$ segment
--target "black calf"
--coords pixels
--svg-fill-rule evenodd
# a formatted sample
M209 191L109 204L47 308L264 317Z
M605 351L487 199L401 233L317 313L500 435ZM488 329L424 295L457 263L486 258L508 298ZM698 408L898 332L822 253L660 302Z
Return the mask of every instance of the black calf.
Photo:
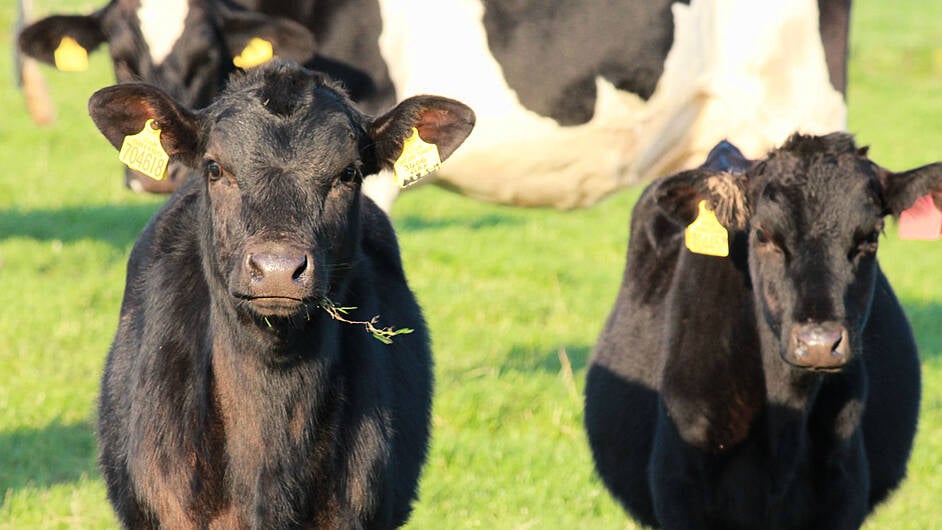
M461 103L433 96L411 97L377 120L360 114L342 91L324 77L291 64L273 63L234 78L222 96L208 108L194 113L150 85L119 85L96 92L88 105L96 124L116 147L151 118L161 127L161 145L173 158L199 169L153 218L131 252L120 322L103 377L99 416L101 466L111 500L123 525L130 528L388 528L403 524L409 516L427 446L432 380L427 328L403 273L395 235L387 217L359 191L364 176L392 166L413 129L446 159L471 131L475 115ZM384 345L357 326L335 320L321 308L330 301L354 307L363 320L379 315L380 324L415 330Z

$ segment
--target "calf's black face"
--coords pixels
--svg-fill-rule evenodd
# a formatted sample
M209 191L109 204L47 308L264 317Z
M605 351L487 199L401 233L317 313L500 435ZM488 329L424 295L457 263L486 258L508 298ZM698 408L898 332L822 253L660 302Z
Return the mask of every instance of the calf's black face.
M237 311L259 317L302 317L314 305L341 287L345 272L357 258L362 178L392 164L403 150L403 142L415 128L422 139L437 146L442 161L468 136L474 124L474 112L459 102L434 96L419 96L408 99L377 120L361 114L339 87L325 77L290 63L275 62L234 77L219 99L197 113L179 105L157 88L139 84L119 85L100 90L90 99L89 110L97 126L116 147L151 118L161 127L161 144L171 156L201 171L204 176L201 217L205 267L214 292L226 292Z
M858 149L849 135L837 133L821 137L794 135L783 146L741 174L718 173L704 170L686 171L659 183L658 204L675 221L687 225L694 219L698 202L706 199L730 233L731 242L738 238L747 244L733 247L729 258L747 263L759 318L778 340L778 352L788 364L812 370L838 370L858 353L862 330L868 318L877 272L876 250L886 215L897 215L921 196L932 192L942 208L942 164L935 164L900 173L889 172L866 159L866 149Z
M245 302L248 308L262 315L287 316L298 312L299 305L316 303L328 294L334 277L353 261L357 241L359 184L363 170L375 171L363 119L336 90L325 86L310 88L289 101L291 85L305 82L290 75L273 78L242 100L221 99L225 111L210 112L206 134L206 149L201 164L208 183L208 207L211 216L213 259L212 269L234 297Z
M233 60L253 38L261 38L272 44L274 54L285 59L304 61L312 57L315 49L314 38L306 28L288 19L267 16L242 9L223 0L204 0L183 2L182 9L175 10L163 5L165 11L174 13L180 19L167 21L183 25L179 35L165 51L145 29L141 4L136 0L114 0L91 15L54 15L38 21L23 29L18 38L19 46L26 54L49 64L55 64L54 53L64 37L70 37L89 52L107 42L117 82L144 82L158 86L187 108L201 108L207 106L219 91L228 75L236 69ZM135 191L171 192L190 172L180 165L171 165L167 181L156 181L132 170L127 170L126 183ZM150 32L171 33L176 30L171 27L161 27L165 20L151 24Z

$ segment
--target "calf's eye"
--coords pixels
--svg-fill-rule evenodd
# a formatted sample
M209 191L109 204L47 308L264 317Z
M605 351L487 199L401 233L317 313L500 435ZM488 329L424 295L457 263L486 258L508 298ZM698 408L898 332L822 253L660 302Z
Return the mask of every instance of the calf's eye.
M878 247L878 240L882 230L873 230L873 231L858 239L855 246L852 250L849 257L854 260L865 254L872 254L876 252Z
M222 175L222 171L220 166L217 162L213 161L209 161L206 166L206 170L208 175L211 180L218 180Z
M359 175L359 169L355 165L351 164L344 169L340 176L340 180L345 183L349 183L354 181Z
M859 252L875 252L877 249L879 237L881 232L878 230L874 230L861 239L858 243L857 248Z
M768 237L764 230L760 229L756 229L755 231L755 235L756 239L759 243L764 244L768 243L769 241Z

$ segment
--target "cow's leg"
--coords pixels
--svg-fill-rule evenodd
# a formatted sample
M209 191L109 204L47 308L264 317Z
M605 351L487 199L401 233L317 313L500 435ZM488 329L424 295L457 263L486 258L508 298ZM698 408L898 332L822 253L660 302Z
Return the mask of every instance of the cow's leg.
M824 497L818 504L823 512L819 520L821 528L838 529L857 529L861 527L869 510L868 505L870 482L868 464L861 434L857 432L850 442L845 442L827 459L826 476L820 490Z
M861 428L867 386L862 367L858 365L841 373L829 376L819 395L818 406L810 418L812 435L815 439L813 445L825 448L814 467L820 474L816 481L816 493L817 519L814 526L832 529L855 529L861 526L869 510L870 482L869 466Z
M651 488L655 514L661 528L665 530L706 530L702 485L698 483L701 478L693 452L698 450L686 446L671 420L663 410L659 415L649 469Z

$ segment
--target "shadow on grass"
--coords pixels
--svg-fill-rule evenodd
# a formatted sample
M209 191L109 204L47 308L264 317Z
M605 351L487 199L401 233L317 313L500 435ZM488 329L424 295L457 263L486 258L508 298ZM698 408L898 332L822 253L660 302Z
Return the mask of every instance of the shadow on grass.
M68 242L90 239L103 241L117 248L124 248L130 245L137 237L155 211L159 208L159 204L140 204L138 205L106 205L71 207L53 210L24 210L8 209L0 210L0 239L20 237L42 240L56 240Z
M578 372L586 367L593 346L579 345L564 345L554 350L541 352L528 348L517 346L511 348L507 355L507 361L501 368L518 371L530 371L556 374L563 370L564 363L568 363L572 372Z
M498 226L512 226L521 224L523 220L513 217L494 214L490 214L470 219L459 217L440 219L427 219L417 215L410 215L394 216L393 223L397 230L409 231L436 230L455 227L459 227L473 230Z
M95 431L91 422L66 424L56 421L42 428L25 428L0 433L0 503L4 497L3 493L9 489L19 489L30 485L43 488L56 484L75 481L83 476L97 473Z

